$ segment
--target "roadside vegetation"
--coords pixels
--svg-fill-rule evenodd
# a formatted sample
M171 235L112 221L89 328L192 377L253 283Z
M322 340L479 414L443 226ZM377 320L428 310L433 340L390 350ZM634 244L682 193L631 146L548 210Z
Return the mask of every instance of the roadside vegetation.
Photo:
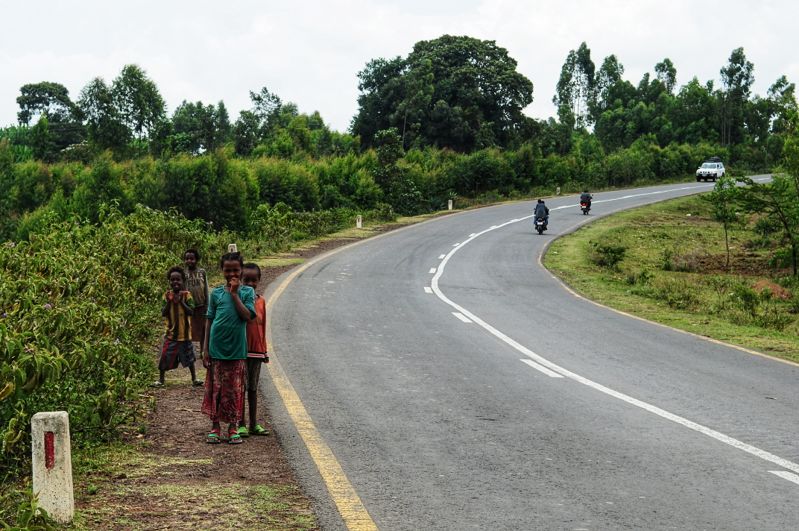
M39 410L69 410L77 453L118 440L121 434L145 428L142 419L152 407L144 391L154 372L152 351L158 331L163 274L189 247L199 249L213 275L214 259L232 241L251 259L296 260L278 253L354 225L359 214L369 226L441 211L451 199L458 208L518 198L686 179L706 157L721 156L734 176L769 169L782 160L799 159L795 86L782 75L763 97L751 94L754 67L739 47L720 70L721 86L694 78L678 88L676 67L665 57L635 85L624 79L622 62L611 54L596 68L585 42L567 54L554 97L558 119L536 120L522 113L533 97L533 85L505 50L492 41L447 35L418 43L406 57L370 60L358 76L358 110L347 133L331 130L317 111L308 115L264 87L249 94L252 105L233 121L223 103L183 102L169 115L156 83L138 65L125 65L114 80L92 79L73 101L64 85L49 80L20 87L18 123L0 130L0 525L35 525L38 517L25 479L30 467L30 417ZM688 313L708 294L716 296L719 316L732 316L729 326L789 338L768 350L789 352L796 325L789 308L796 307L794 282L781 279L786 237L795 243L796 209L780 210L795 189L788 180L749 196L747 202L768 213L768 223L750 215L746 222L761 230L760 243L747 241L735 215L727 223L733 272L744 248L778 273L768 282L792 294L787 300L748 284L746 268L732 284L697 293L681 286L693 275L713 275L714 253L691 259L694 250L716 247L677 239L667 256L645 256L641 265L631 265L638 249L623 231L592 240L619 247L592 249L602 282L616 281L642 301L662 298L670 310ZM706 204L691 223L709 216ZM564 247L556 257L575 254Z
M545 266L581 294L602 304L660 323L790 360L799 362L799 278L794 277L779 227L763 214L741 214L728 226L729 264L723 224L714 217L714 203L705 195L672 200L620 213L595 222L555 241L548 250L544 260Z

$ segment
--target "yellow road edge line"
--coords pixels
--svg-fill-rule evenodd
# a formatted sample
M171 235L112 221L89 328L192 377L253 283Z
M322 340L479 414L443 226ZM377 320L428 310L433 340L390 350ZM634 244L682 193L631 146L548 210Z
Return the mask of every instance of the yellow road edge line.
M289 380L288 380L273 351L270 355L270 362L267 366L268 371L295 426L325 483L326 487L338 510L347 528L354 531L369 531L378 529L330 448L326 444Z
M554 280L560 284L562 288L575 297L620 315L664 328L684 334L715 344L735 349L748 354L794 366L799 368L799 363L764 353L742 346L730 343L693 332L655 321L620 310L596 301L582 295L573 289L543 265L543 257L551 244L558 239L569 235L571 233L565 233L547 242L539 254L538 259L538 263Z
M268 314L266 330L270 353L270 362L267 366L269 374L294 425L315 464L338 511L348 529L354 531L370 531L378 529L334 454L317 429L293 386L283 370L278 358L271 332L271 311L280 296L294 278L316 262L340 251L374 238L367 238L322 254L300 266L284 279L267 302Z

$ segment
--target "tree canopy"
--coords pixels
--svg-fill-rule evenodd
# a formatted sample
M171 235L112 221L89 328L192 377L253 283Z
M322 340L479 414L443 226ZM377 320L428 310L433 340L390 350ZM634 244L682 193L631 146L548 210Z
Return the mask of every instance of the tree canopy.
M524 121L523 110L533 99L533 83L516 70L517 63L504 48L497 46L495 41L486 41L464 36L445 35L437 39L418 42L406 58L374 59L359 74L359 108L351 127L353 133L359 135L364 146L373 146L378 132L394 127L401 133L403 147L428 145L466 151L496 145L506 145L517 137Z

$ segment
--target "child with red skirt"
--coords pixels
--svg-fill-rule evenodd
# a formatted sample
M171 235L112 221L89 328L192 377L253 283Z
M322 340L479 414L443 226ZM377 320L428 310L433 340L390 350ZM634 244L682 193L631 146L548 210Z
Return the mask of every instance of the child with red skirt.
M215 444L221 442L221 423L228 423L228 443L237 444L243 442L238 432L238 424L242 415L247 353L246 324L256 316L254 304L255 291L250 287L241 284L243 257L237 252L231 252L221 256L220 265L226 284L215 288L209 295L203 357L203 364L207 369L202 412L210 417L212 428L206 439L208 443Z

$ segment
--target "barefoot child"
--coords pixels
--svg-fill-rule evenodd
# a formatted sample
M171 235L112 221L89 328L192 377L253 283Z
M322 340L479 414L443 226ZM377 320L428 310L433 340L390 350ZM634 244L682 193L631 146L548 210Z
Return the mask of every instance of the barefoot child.
M246 426L243 408L238 432L240 436L245 437L251 435L268 435L268 431L257 422L257 409L258 383L262 364L268 362L267 347L265 335L266 319L266 305L265 300L257 291L261 276L260 267L254 263L246 263L243 268L242 281L244 285L252 287L255 292L255 305L256 318L251 320L247 324L247 376L246 380L247 402L249 409L249 431Z
M211 418L212 430L207 436L207 443L220 443L221 422L228 422L228 441L231 445L243 442L236 429L243 413L243 395L247 352L246 323L256 316L254 305L254 291L251 287L242 285L240 280L242 272L243 260L238 251L222 255L220 265L226 284L213 289L209 296L203 358L203 364L208 369L205 384L205 394L201 410Z
M197 267L200 260L200 255L198 251L194 249L189 249L184 252L184 261L186 268L186 289L190 291L195 304L195 311L191 321L191 340L199 343L200 352L203 352L204 342L207 305L209 289L206 272L204 269Z
M160 376L158 381L153 385L164 386L165 371L177 368L179 363L189 368L194 387L203 384L196 379L195 364L195 355L190 335L192 316L194 312L194 305L190 291L184 290L185 274L182 268L176 266L170 269L167 276L171 289L164 294L165 301L162 311L166 330L159 365Z

